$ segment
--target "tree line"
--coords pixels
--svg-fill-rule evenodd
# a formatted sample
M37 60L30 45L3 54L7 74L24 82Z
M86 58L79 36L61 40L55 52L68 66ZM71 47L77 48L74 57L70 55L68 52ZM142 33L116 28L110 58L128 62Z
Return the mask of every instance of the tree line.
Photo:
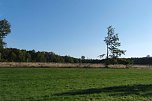
M95 63L99 64L100 63L104 64L107 60L108 59L101 59L103 60L97 59L88 59L76 58L69 56L61 56L57 54L56 54L53 52L40 51L30 50L23 50L22 48L22 50L14 48L2 48L4 49L0 49L0 62L46 62L63 63ZM110 58L109 60L109 64L122 64L126 65L130 64L147 65L152 65L152 57L143 57L141 58L120 58L114 59L116 58Z
M68 63L80 63L81 61L81 59L74 58L69 56L62 56L58 55L53 52L38 51L36 52L35 50L31 50L27 51L28 50L22 50L14 48L2 48L4 49L0 49L0 61L3 62L53 62Z
M133 61L133 64L142 65L152 65L152 57L143 57L141 58L131 58L129 59Z
M65 55L67 56L61 56L57 54L56 54L53 52L40 51L30 50L29 51L27 50L22 49L22 50L15 48L4 48L0 49L0 62L47 62L62 63L101 63L102 61L103 60L95 59L88 59L80 58L76 58L69 56Z

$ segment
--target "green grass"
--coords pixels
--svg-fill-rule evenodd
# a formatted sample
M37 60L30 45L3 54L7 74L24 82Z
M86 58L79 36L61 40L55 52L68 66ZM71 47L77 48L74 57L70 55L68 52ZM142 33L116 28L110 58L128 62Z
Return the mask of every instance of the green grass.
M136 69L99 69L101 68L96 69L90 68L91 69L77 68L0 68L0 101L42 101L40 100L49 101L104 101L136 101L145 101L152 100L152 70Z

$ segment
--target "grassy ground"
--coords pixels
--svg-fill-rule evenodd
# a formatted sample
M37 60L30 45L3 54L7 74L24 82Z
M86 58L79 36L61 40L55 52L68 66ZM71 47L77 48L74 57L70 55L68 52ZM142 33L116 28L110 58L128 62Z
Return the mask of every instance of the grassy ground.
M126 101L139 101L144 101L152 100L152 70L134 69L102 69L98 68L98 69L68 68L0 68L0 101L6 100L7 101L11 100L12 101L21 101L19 100L26 101L40 100L61 101L117 101L121 100Z

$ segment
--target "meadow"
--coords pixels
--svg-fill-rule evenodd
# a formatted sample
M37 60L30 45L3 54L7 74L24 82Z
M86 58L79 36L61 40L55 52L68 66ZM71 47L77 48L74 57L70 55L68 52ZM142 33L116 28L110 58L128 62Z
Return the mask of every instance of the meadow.
M117 69L85 68L0 68L0 101L56 101L123 101L136 101L148 101L152 100L152 70L146 69Z

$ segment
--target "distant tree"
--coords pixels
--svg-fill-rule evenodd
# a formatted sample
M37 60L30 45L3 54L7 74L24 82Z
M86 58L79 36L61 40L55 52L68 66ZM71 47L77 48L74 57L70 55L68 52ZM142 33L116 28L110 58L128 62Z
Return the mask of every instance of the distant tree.
M31 54L27 53L26 54L26 62L32 61L31 60Z
M35 50L30 50L29 53L31 56L31 62L36 62L37 58L37 54L36 54Z
M101 55L97 56L101 59L106 55L104 54Z
M85 57L86 56L81 56L80 62L83 63L85 63L86 62Z
M120 45L118 34L115 34L114 29L112 26L110 26L106 29L108 29L107 37L105 37L105 40L104 40L106 44L107 51L107 55L106 60L107 58L106 65L107 67L109 63L109 57L113 59L112 60L116 61L117 58L123 54L125 54L126 51L124 50L120 50L119 48L121 44Z
M45 52L37 52L37 62L46 62L45 57Z
M10 23L5 19L4 20L0 20L0 48L3 48L6 44L3 39L11 32L10 26L11 27Z
M65 57L65 63L74 63L74 62L73 58L69 56L65 56L64 59Z
M73 58L74 63L79 63L81 61L79 59L75 58Z
M16 55L16 54L12 51L10 55L10 61L12 62L16 61L17 56Z
M21 50L19 50L18 53L18 61L21 62L25 62L26 61L25 57L25 53Z
M146 58L150 58L152 56L148 55L147 54Z
M84 60L85 60L85 56L81 56L81 59Z

